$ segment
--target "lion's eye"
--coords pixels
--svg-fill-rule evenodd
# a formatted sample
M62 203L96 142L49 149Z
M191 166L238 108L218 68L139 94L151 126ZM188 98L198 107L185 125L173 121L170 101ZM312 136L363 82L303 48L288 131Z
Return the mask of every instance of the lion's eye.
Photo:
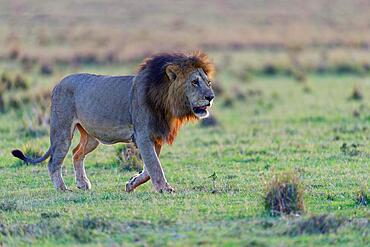
M200 80L196 79L192 81L193 86L197 86L195 87L199 86L199 81Z

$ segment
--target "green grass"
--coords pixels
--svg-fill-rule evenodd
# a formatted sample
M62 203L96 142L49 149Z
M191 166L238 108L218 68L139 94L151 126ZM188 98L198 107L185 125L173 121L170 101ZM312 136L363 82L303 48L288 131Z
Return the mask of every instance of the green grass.
M228 94L232 96L235 85L240 91L260 90L261 95L248 95L244 101L235 101L232 107L223 107L224 96L217 97L212 112L219 122L219 126L208 128L193 123L182 128L173 146L166 146L160 157L168 180L178 193L172 195L155 193L150 182L140 187L133 193L124 193L124 183L135 173L123 171L115 164L115 147L102 145L85 160L87 173L92 185L92 191L84 192L75 188L70 153L65 161L64 177L67 185L73 192L59 193L54 190L48 176L46 162L36 166L21 166L10 154L11 149L27 144L36 149L46 150L49 143L47 134L32 138L23 130L22 120L25 109L15 111L11 110L0 115L0 212L0 245L18 246L33 244L39 246L88 244L94 246L118 243L123 245L176 246L210 245L235 246L328 246L332 245L353 246L364 246L369 244L369 207L356 205L356 197L361 188L369 189L370 137L370 77L308 75L309 94L304 91L304 86L287 77L255 77L249 82L242 82L227 70L219 72L218 78ZM270 217L264 206L263 192L265 183L276 171L294 170L303 182L305 213L302 217ZM329 214L341 224L328 225L328 231L321 233L306 231L302 228L312 215ZM49 85L70 71L66 68L49 78L30 73L32 85ZM87 67L80 70L101 73L123 74L120 67ZM354 85L360 85L365 97L361 101L349 100ZM218 177L215 181L216 194L210 177L215 171ZM341 149L344 143L355 151ZM359 117L352 116L355 110L359 112ZM79 140L75 137L74 144Z

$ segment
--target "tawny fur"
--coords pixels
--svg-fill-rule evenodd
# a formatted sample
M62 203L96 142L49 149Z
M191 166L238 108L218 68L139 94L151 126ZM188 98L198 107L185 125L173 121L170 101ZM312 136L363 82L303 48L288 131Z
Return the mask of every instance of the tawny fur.
M50 122L50 148L44 156L37 159L26 158L20 150L13 150L13 155L29 163L39 163L50 156L48 167L50 176L55 188L59 190L67 190L61 174L61 167L71 144L74 131L78 129L80 133L80 142L73 150L73 158L77 187L81 189L90 189L91 185L86 175L83 162L86 155L96 149L100 142L107 144L135 142L138 147L144 162L144 170L139 174L133 177L126 185L126 191L131 191L141 184L151 179L155 189L159 191L173 191L172 187L168 184L159 160L160 151L163 144L173 142L180 127L185 122L208 116L207 107L211 106L214 95L209 83L214 71L214 67L205 54L199 52L187 55L182 53L160 54L146 59L139 67L138 74L134 76L107 76L87 74L75 74L68 76L55 86L52 92Z

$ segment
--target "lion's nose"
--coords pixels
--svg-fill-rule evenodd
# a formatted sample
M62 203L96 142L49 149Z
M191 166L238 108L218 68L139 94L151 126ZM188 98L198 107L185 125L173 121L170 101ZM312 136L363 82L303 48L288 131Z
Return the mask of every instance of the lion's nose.
M208 95L210 96L205 96L205 99L209 101L210 102L214 99L214 95Z

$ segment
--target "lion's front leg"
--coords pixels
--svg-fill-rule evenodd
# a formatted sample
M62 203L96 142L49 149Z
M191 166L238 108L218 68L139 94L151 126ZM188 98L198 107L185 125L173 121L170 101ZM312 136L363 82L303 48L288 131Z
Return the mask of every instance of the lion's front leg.
M146 178L145 175L146 175L145 170L151 180L156 191L161 193L164 192L174 192L174 190L168 183L166 179L158 157L157 152L159 155L160 147L156 146L150 139L149 137L145 137L138 135L137 138L137 144L141 154L144 164L145 168L143 172L136 177L131 178L134 179L139 179ZM143 183L133 183L138 184L136 187ZM127 191L127 184L126 189Z
M125 187L125 191L127 192L131 192L132 191L137 187L146 182L150 179L150 177L146 169L144 168L140 173L130 178L130 180L126 183Z
M134 190L134 189L142 184L146 183L150 178L149 174L147 170L144 165L144 169L141 172L130 178L130 180L126 183L125 187L125 191L128 192L130 192ZM158 157L160 156L161 146L162 148L161 144L156 143L155 146L155 150Z

